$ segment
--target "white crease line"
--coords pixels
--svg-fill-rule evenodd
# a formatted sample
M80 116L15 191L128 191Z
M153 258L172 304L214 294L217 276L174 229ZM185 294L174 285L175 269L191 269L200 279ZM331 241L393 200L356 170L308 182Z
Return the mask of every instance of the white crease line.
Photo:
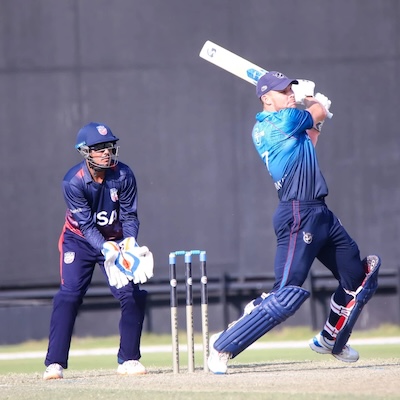
M308 341L283 341L281 342L257 342L251 345L247 350L276 349L308 348ZM372 345L396 345L400 344L400 337L389 337L387 338L353 339L349 341L350 344L355 346ZM47 352L40 351L35 352L26 352L0 353L0 361L8 360L45 358ZM116 355L118 351L118 348L100 348L98 349L76 350L70 350L70 356L74 356L78 357L83 356L93 356ZM172 352L172 345L159 345L157 346L142 346L141 351L143 354ZM187 345L180 345L179 348L181 352L187 352ZM195 351L202 351L202 345L196 343L195 347Z

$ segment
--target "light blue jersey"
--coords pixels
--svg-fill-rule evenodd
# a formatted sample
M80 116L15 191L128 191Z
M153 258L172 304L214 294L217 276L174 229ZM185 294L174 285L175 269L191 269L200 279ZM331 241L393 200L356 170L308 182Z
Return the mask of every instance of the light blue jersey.
M306 130L313 128L313 120L311 115L308 111L292 108L288 108L275 112L262 111L256 115L256 123L252 132L252 136L255 147L273 179L280 201L321 199L328 195L328 188L319 167L315 150Z

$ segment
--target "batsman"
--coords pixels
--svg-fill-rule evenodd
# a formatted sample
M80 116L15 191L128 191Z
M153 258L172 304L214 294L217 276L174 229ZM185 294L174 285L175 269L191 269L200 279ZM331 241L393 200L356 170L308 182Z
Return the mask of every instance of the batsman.
M291 79L276 70L263 75L257 82L256 93L262 105L262 111L257 113L252 135L254 145L271 177L278 194L279 203L273 217L273 225L277 240L277 245L274 264L275 282L271 292L262 294L247 305L242 316L223 331L210 337L209 370L216 374L226 374L228 360L235 357L263 335L295 313L309 296L309 292L302 288L315 259L319 260L332 274L339 284L330 299L330 311L322 330L309 341L310 348L320 354L328 354L343 362L356 362L359 358L358 352L347 344L353 328L365 304L371 299L377 288L377 277L381 261L377 255L370 255L361 260L358 246L345 229L339 219L327 206L328 187L319 166L315 148L325 119L328 114L331 101L319 92L314 96L315 83L311 81Z

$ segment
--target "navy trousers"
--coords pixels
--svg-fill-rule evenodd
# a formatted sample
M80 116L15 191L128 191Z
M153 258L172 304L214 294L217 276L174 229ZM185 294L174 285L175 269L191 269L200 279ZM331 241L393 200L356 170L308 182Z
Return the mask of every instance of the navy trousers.
M314 260L318 259L325 267L329 269L338 281L338 289L335 293L335 300L344 306L349 301L342 288L352 291L356 290L361 284L366 275L360 257L359 248L355 242L349 235L339 220L328 208L323 199L311 201L296 201L280 202L275 212L273 221L277 242L277 249L274 267L276 279L273 289L278 289L288 285L303 286Z
M46 366L56 362L64 368L68 368L68 358L73 330L78 311L90 284L96 264L100 266L106 278L103 262L104 258L102 254L96 250L83 238L67 230L61 234L59 244L61 285L53 300L53 308L51 317L48 349L45 361ZM111 294L120 302L121 314L119 325L120 343L118 354L118 364L128 360L139 360L141 356L140 351L140 342L144 320L147 292L137 286L131 283L120 289L110 287Z

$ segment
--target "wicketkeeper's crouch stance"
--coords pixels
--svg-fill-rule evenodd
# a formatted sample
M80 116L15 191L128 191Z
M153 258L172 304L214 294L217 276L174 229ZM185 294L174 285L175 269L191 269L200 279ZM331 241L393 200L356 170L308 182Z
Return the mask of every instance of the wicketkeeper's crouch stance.
M256 91L264 109L257 114L252 136L255 147L273 179L280 201L274 216L273 222L277 240L277 247L274 266L276 280L272 291L253 300L247 305L241 318L231 324L226 330L211 337L208 364L210 370L217 374L226 374L228 360L236 356L274 327L295 313L309 296L308 292L302 288L314 260L318 260L329 269L338 281L338 286L331 298L331 310L324 327L309 343L312 350L322 354L331 354L341 361L354 362L359 358L358 352L350 347L347 343L360 312L376 291L378 272L381 263L378 256L372 254L361 261L358 246L344 228L339 220L324 202L329 191L318 164L315 148L326 115L331 103L327 97L319 93L314 97L314 82L290 79L281 73L273 71L262 76L258 81ZM302 104L306 110L297 109L296 104Z
M135 175L128 165L118 161L118 139L107 125L93 122L81 128L78 133L75 147L83 157L83 161L69 169L63 180L63 193L67 208L64 227L59 240L61 285L53 300L48 349L45 360L46 369L43 376L45 380L63 378L63 370L67 368L70 347L75 321L84 297L90 285L96 264L98 264L107 277L111 294L119 301L121 312L119 326L120 340L117 358L119 374L134 375L147 373L141 361L140 343L145 312L147 292L138 286L153 277L153 255L146 246L138 247L136 240L139 229L139 221L137 213L137 187Z

